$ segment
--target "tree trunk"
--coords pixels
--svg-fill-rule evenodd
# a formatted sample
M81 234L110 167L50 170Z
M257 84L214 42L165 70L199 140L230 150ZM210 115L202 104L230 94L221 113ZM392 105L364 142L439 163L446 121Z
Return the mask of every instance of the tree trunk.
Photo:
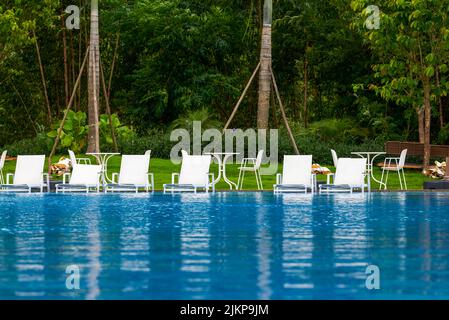
M91 13L90 48L89 62L88 89L88 122L89 126L88 135L88 143L87 152L99 152L100 148L99 143L99 129L98 124L99 118L98 107L100 82L99 59L100 55L99 48L99 23L98 0L91 0Z
M439 108L439 117L440 129L443 129L445 125L444 117L444 113L443 102L441 95L440 94L438 98ZM436 72L436 84L438 88L439 90L440 88L440 76L439 69L437 69Z
M261 66L259 71L258 114L257 124L259 129L268 129L269 113L270 102L271 86L271 75L270 71L271 67L271 26L264 26L263 29L262 41L261 56L260 55Z
M424 88L424 172L426 175L430 162L430 145L431 139L430 135L431 119L431 100L430 102L431 89L430 85L429 78L425 77L423 82Z
M419 133L419 141L420 143L424 143L425 142L425 138L424 121L424 106L417 108L418 127Z
M271 85L271 67L272 57L271 34L272 12L272 0L265 0L264 11L264 18L263 23L262 38L260 60L261 65L259 72L258 112L257 123L259 129L268 129Z

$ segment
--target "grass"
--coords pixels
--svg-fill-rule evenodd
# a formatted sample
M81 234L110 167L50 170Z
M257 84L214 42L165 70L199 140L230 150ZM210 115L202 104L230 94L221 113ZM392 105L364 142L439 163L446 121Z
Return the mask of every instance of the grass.
M180 171L180 165L173 165L170 160L151 158L150 172L154 173L156 190L161 190L164 183L171 183L171 173ZM417 170L406 170L406 179L409 190L423 190L423 182L432 180L423 175ZM248 173L245 177L243 190L257 190L256 180L253 173ZM228 178L232 181L237 182L239 164L229 164L226 167ZM108 170L108 176L115 172L119 172L120 166L120 157L114 157L109 161ZM399 180L396 173L390 173L390 178L388 182L388 190L400 190ZM274 174L270 176L262 176L264 190L271 190L276 178ZM4 177L8 173L13 173L15 169L15 161L7 161L3 170ZM229 190L229 186L222 181L216 185L216 190ZM381 169L376 167L374 172L375 178L380 179L381 173ZM217 175L218 170L218 165L213 164L210 171ZM378 190L379 185L372 180L372 190ZM317 180L326 180L326 176L318 175ZM53 163L57 162L60 156L56 156L52 159ZM282 172L282 166L280 163L278 172ZM334 167L328 166L333 172ZM93 163L95 163L95 159L91 157ZM52 179L58 179L56 176ZM47 170L47 164L45 170Z

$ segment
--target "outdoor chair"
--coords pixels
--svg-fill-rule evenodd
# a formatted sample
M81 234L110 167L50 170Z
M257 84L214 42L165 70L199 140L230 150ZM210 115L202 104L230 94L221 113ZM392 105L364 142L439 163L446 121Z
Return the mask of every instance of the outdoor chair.
M283 173L276 176L276 183L273 187L275 194L286 192L303 192L307 194L309 188L313 194L315 187L315 176L312 172L312 155L285 155L283 165Z
M208 193L210 188L215 193L214 174L209 173L211 161L211 155L188 155L187 151L182 150L182 164L180 173L172 173L172 183L163 185L164 193L169 192L173 193L176 192L192 192L197 193L197 189L203 189Z
M325 184L319 186L319 192L348 192L353 193L353 189L360 189L363 194L364 192L365 184L366 170L367 160L363 158L359 159L349 158L340 158L338 160L336 172L333 184Z
M256 158L246 158L242 159L241 166L239 169L239 174L237 186L237 190L241 190L243 187L244 177L246 172L254 172L256 179L258 190L263 190L263 186L260 172L260 168L262 163L263 158L264 150L260 150Z
M150 189L154 192L154 175L148 172L150 163L150 153L146 153L145 155L123 155L121 161L120 173L114 173L112 177L114 183L106 185L105 192L134 192L138 193L139 188L144 189L148 193Z
M385 191L387 189L387 185L389 176L389 172L397 172L399 178L400 186L401 190L407 190L406 178L404 168L407 154L408 150L404 149L401 153L399 158L395 157L386 158L383 165L382 170L380 189L384 186ZM383 181L385 177L385 182Z
M0 184L0 191L7 192L27 192L31 193L33 189L39 189L42 194L44 187L46 187L49 192L49 174L42 172L44 171L45 155L29 155L23 156L19 155L17 158L15 174L7 174L6 180L6 184ZM13 180L11 183L11 177Z
M100 190L100 177L102 169L102 165L91 165L77 164L73 169L72 173L67 173L63 175L63 184L56 184L56 193L63 192L84 192L89 193L92 188L97 194ZM69 177L69 182L66 181Z

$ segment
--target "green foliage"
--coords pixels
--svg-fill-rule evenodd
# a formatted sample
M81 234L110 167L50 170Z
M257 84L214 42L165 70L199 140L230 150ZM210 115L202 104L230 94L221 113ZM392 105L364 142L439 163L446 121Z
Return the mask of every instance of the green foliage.
M368 138L369 134L369 130L365 128L360 128L358 124L354 120L350 119L327 119L312 123L309 127L304 133L306 135L310 135L315 136L323 142L329 143L331 142L356 144L361 142Z
M8 150L8 156L26 155L30 155L49 154L49 150L51 149L51 143L45 133L39 133L36 137L19 140L11 144L4 147L4 150Z
M203 130L212 128L219 129L223 127L222 123L216 119L216 117L212 115L208 109L204 108L197 110L188 112L181 116L171 123L171 129L176 129L181 128L189 130L192 130L193 122L201 122L201 126Z
M384 149L384 141L377 139L371 139L367 138L359 142L355 143L348 141L344 141L343 137L341 138L332 139L325 141L321 140L319 137L305 131L295 133L295 139L301 154L313 155L313 162L329 166L333 164L330 150L335 149L339 157L352 157L351 152L358 151L378 151ZM284 129L280 131L279 142L279 161L282 161L284 155L294 154L294 151L291 145L291 143L286 131Z
M79 111L80 112L69 111L65 122L62 130L60 134L60 146L64 149L72 149L75 153L79 153L83 151L86 145L87 140L88 126L86 123L87 121L87 117L86 113ZM53 139L57 136L61 121L59 121L52 126L52 131L47 134L49 138Z
M76 153L80 153L84 151L87 145L87 138L88 132L87 117L86 113L79 111L77 112L69 111L60 136L60 149L71 149ZM100 129L100 140L103 147L110 150L113 145L113 141L110 124L108 115L100 115L99 127ZM135 137L134 131L127 126L122 125L117 115L113 114L111 116L114 129L117 140L127 140ZM60 121L52 126L52 131L46 135L53 140L57 135L61 122Z
M108 147L113 146L113 141L111 127L108 115L105 114L100 116L99 126L100 128L100 142L102 146ZM126 140L134 137L135 135L134 131L127 126L121 124L120 120L116 114L112 114L111 117L115 135L118 140Z
M365 25L367 6L374 3L367 0L275 1L273 5L273 68L288 117L294 123L313 123L308 131L299 127L295 130L302 145L319 139L319 146L362 144L373 136L381 142L390 138L414 140L418 138L417 110L423 105L423 76L431 82L432 124L439 115L439 98L443 99L443 110L447 109L449 38L447 0L405 1L378 0L375 4L381 8L381 30L368 30ZM188 128L193 120L203 121L203 128L223 126L259 59L263 7L262 1L192 0L105 0L100 2L101 30L101 54L106 76L110 74L116 39L120 35L111 91L111 109L121 117L113 120L122 150L162 149L166 158L170 144L165 133L154 129L148 135L147 128ZM0 147L32 136L55 129L48 125L45 100L36 56L35 41L40 47L53 119L60 119L66 106L63 59L64 47L63 36L65 31L69 67L69 88L73 85L84 54L90 1L81 1L81 30L73 31L63 30L61 20L66 6L73 3L68 0L51 0L35 1L3 0L0 5ZM231 125L237 128L254 127L257 110L257 82L256 78ZM85 147L84 129L80 128L64 128L63 144L81 150ZM112 140L107 118L102 116L100 122L102 148L111 148ZM87 103L86 80L83 76L81 95L74 105L74 110L85 112ZM273 107L270 122L273 127L281 123L278 111ZM432 134L443 142L447 130L434 127ZM308 108L304 108L306 92ZM139 140L133 130L143 137Z
M168 159L170 155L171 149L173 147L174 143L170 141L170 134L160 129L149 129L145 134L141 136L133 135L123 136L118 140L119 146L120 151L124 154L142 154L148 150L152 150L152 157L157 158Z

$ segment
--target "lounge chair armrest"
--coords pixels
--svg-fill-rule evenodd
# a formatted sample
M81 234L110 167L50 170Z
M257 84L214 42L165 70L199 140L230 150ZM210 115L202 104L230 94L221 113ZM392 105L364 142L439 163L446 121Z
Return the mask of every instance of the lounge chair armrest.
M388 157L390 158L385 158L384 161L384 167L391 167L391 162L393 161L397 164L395 165L399 165L400 158L392 157ZM387 163L388 161L388 165Z
M118 181L119 173L113 173L112 175L112 179L113 183L117 183Z
M332 181L334 179L335 175L334 173L331 173L327 175L327 183L328 185L331 184L331 179L332 177Z
M14 175L13 173L8 173L6 176L6 184L12 184L12 182L10 181L12 177L13 179Z
M247 167L248 162L251 162L253 166L254 164L255 166L257 159L255 158L243 158L241 162L241 167Z
M276 184L278 185L282 184L282 174L280 173L279 172L276 176Z
M173 173L172 176L172 184L176 184L175 180L178 179L179 181L179 173Z
M209 184L213 185L215 181L215 177L214 173L210 173L209 172L208 177L210 180L209 179Z

